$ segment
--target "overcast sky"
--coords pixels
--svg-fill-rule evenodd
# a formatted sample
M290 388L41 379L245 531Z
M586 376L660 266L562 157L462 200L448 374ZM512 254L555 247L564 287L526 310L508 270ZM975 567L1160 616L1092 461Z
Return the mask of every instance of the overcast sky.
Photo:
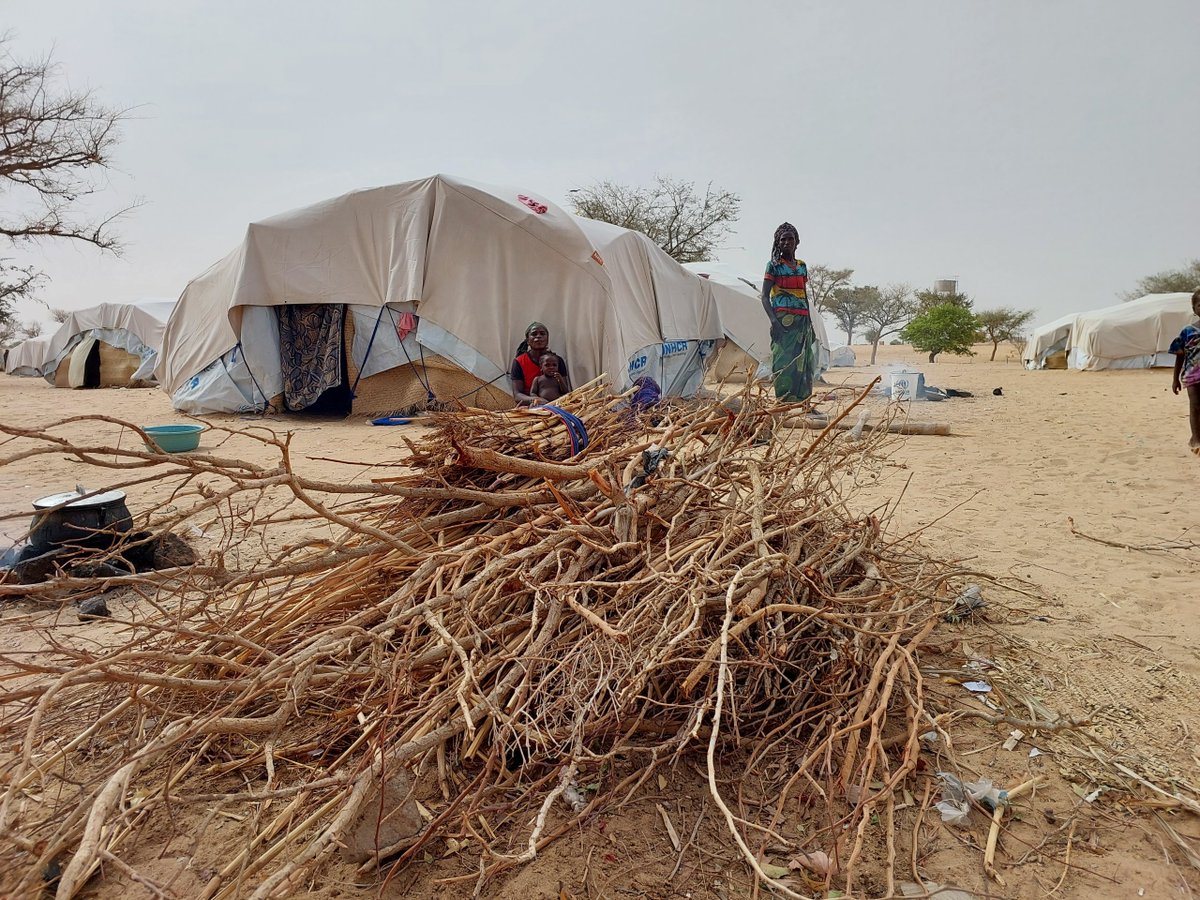
M1186 0L846 0L783 3L742 0L469 3L452 0L237 2L4 2L0 15L18 57L54 56L72 87L92 88L109 105L134 108L101 209L145 200L120 226L127 250L119 260L74 246L0 252L44 268L52 279L41 295L53 306L79 308L107 300L178 296L186 282L240 243L247 223L352 190L446 173L521 188L567 206L567 191L603 178L641 185L662 174L730 189L743 197L742 217L721 258L757 277L765 265L774 228L785 219L797 224L806 261L856 269L856 283L931 285L936 278L955 278L981 309L1002 305L1037 309L1037 321L1112 303L1140 277L1200 257L1200 1Z

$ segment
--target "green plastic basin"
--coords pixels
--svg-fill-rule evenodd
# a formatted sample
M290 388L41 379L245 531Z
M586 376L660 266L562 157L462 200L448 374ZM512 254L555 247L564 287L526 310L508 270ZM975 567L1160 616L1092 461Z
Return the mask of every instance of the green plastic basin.
M194 450L198 447L201 433L204 429L203 425L185 424L147 426L142 429L153 441L157 447L147 443L147 447L152 451L160 449L168 453L184 452Z

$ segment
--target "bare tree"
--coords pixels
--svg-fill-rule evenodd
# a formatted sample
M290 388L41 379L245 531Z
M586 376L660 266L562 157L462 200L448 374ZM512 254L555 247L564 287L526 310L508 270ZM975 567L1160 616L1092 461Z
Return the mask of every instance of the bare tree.
M66 322L67 318L71 315L71 311L66 309L55 307L48 307L48 310L53 321L58 324L62 324Z
M119 139L119 129L129 110L114 110L99 103L89 91L75 91L59 84L59 68L48 58L32 61L16 59L8 49L9 35L0 36L0 236L14 243L52 239L66 239L91 244L104 251L118 252L120 247L111 225L132 206L94 219L80 213L81 200L103 188L102 174L112 166L112 152ZM0 311L8 311L13 300L31 295L40 278L37 273L4 260L0 262Z
M987 340L993 344L990 361L994 361L1000 342L1024 345L1024 330L1035 314L1032 310L1022 311L1005 307L979 312L976 316L979 330Z
M893 284L877 292L863 304L862 321L869 327L872 350L870 364L875 365L879 342L888 335L900 331L917 311L917 301L911 287L906 284Z
M15 318L11 317L0 324L0 347L6 348L18 344L24 340L39 336L43 331L43 326L33 319L19 324Z
M835 269L819 264L808 266L807 294L809 300L817 310L823 311L827 309L833 294L836 290L849 286L853 273L853 269Z
M708 185L702 195L697 193L694 183L658 175L652 187L638 187L603 181L570 192L570 201L577 215L614 224L644 233L668 254L682 264L713 259L721 242L730 232L739 215L741 200L737 194Z

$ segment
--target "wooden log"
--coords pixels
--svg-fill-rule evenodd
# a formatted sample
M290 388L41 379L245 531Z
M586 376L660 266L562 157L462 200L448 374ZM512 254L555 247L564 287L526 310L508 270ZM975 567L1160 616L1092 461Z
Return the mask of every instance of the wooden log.
M894 422L886 425L866 425L868 430L883 430L889 433L907 435L934 435L947 436L952 434L950 424L921 422ZM829 426L827 420L812 419L802 415L786 419L783 423L783 427L823 430ZM855 427L854 423L843 421L832 425L834 430L850 431Z

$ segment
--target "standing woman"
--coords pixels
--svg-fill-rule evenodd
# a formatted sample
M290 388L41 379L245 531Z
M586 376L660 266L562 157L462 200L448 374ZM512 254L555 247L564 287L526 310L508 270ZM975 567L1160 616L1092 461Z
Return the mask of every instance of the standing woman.
M795 402L807 400L811 395L817 356L817 346L807 296L807 268L804 261L797 259L798 233L794 226L786 222L776 229L770 259L763 279L762 304L769 318L775 393L780 400Z

